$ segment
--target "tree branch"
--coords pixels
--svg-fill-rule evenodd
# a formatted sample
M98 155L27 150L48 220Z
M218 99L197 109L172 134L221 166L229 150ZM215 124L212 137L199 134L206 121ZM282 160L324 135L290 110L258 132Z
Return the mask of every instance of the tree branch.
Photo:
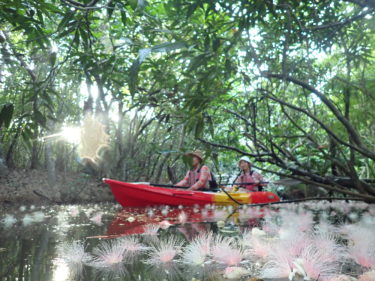
M278 166L290 171L296 175L292 175L271 170L263 168L253 165L255 167L260 170L278 175L280 176L294 179L299 180L305 183L323 187L324 189L342 193L355 196L368 200L375 201L375 196L367 194L363 194L351 191L347 187L337 183L332 179L322 177L312 174L310 174L304 171L289 167L284 167ZM200 139L198 139L202 142L211 145L211 146L223 148L238 152L243 155L247 155L252 157L257 158L258 155L250 154L235 147L214 143ZM267 162L278 165L271 160L273 159L257 159L257 161L260 160L263 162ZM328 182L333 185L330 185L324 182Z
M341 28L342 27L355 21L364 17L369 14L373 13L375 10L373 9L369 9L357 15L342 21L333 23L315 26L307 27L304 28L304 30L312 30L312 31L325 29L337 27Z
M222 148L227 149L238 152L239 153L243 155L245 155L256 158L259 157L266 156L270 156L272 155L268 153L264 153L252 154L242 150L235 147L230 146L226 145L219 144L207 141L203 139L199 138L198 140L202 142L203 143L210 145L214 147Z
M284 177L290 178L294 179L299 180L305 183L322 187L327 190L329 190L337 192L354 196L368 200L372 201L370 202L375 202L375 196L370 195L366 194L363 194L351 191L347 189L339 188L335 186L326 184L312 180L307 179L302 177L291 175L263 168L256 166L252 165L255 167L260 170L274 174Z
M61 0L61 1L66 3L77 8L95 8L94 6L101 0L93 0L89 3L87 4L83 4L77 1L73 0Z
M368 7L366 8L372 7L370 8L375 8L375 4L373 0L344 0L345 2L349 2L357 5L363 8L364 8Z
M327 106L340 122L343 124L354 143L363 150L364 150L370 155L372 155L371 158L375 159L375 154L363 147L362 148L362 143L360 137L357 132L348 120L342 114L332 102L322 93L312 86L305 82L293 77L289 76L285 76L281 74L277 74L265 72L261 73L268 78L274 78L282 80L286 80L302 87L303 88L308 90L318 96L321 101Z
M13 54L17 59L22 67L26 70L31 78L34 85L37 79L35 73L28 67L26 63L23 59L20 53L18 53L9 36L6 31L2 31L3 34L6 39L6 41L10 47L11 51L12 49Z

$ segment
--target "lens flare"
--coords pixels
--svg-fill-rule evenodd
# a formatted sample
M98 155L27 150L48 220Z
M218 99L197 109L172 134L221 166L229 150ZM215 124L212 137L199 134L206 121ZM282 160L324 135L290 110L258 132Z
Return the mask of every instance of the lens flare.
M81 129L78 127L63 127L61 133L62 137L67 141L73 144L79 144L81 140Z

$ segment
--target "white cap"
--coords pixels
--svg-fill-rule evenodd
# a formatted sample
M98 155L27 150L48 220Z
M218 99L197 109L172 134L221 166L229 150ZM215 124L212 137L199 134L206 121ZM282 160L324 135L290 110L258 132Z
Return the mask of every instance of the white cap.
M243 161L247 162L251 164L250 158L247 156L242 156L239 160L238 162Z

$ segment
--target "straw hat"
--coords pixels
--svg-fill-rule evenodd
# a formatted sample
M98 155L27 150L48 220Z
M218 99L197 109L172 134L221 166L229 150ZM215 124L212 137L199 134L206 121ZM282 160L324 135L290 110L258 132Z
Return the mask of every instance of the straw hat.
M194 156L198 158L202 161L203 161L203 153L199 150L198 150L184 154L187 156L191 156L192 157Z
M238 163L241 163L239 162L244 161L250 164L251 164L251 161L249 157L247 156L243 156L239 159Z

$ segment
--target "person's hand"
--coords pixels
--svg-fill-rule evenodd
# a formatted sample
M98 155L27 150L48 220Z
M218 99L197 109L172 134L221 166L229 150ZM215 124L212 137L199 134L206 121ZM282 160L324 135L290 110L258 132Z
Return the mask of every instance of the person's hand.
M231 187L226 187L223 189L227 192L232 192L233 188Z

